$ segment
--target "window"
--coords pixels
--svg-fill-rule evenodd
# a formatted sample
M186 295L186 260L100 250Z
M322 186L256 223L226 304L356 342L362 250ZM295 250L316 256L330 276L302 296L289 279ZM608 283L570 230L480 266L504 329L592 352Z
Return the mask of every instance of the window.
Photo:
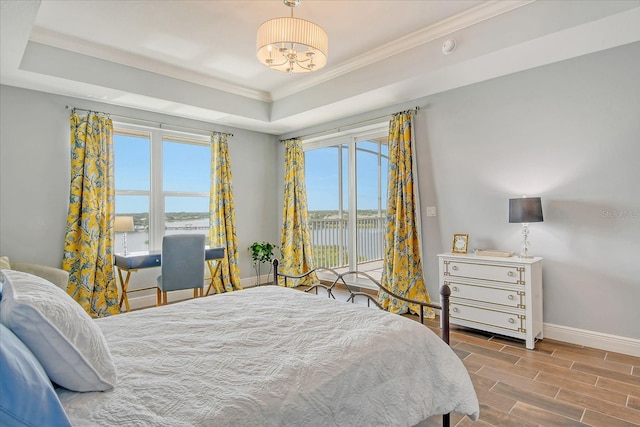
M135 231L127 234L127 247L130 252L160 249L164 234L193 233L209 234L210 145L209 136L169 131L159 129L116 123L114 125L115 191L116 215L124 215L133 216ZM121 252L122 244L122 235L116 233L116 252Z
M384 237L387 190L388 158L388 135L387 124L376 128L347 135L318 141L304 142L305 158L305 172L309 219L314 259L316 266L340 268L344 267L350 270L365 271L375 277L381 270L384 253Z

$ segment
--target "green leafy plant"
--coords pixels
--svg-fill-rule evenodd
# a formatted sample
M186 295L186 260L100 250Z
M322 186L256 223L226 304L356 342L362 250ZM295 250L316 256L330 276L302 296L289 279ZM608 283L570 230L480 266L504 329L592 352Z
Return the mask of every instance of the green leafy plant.
M269 263L270 267L269 272L270 275L272 267L272 262L274 258L274 251L278 247L268 242L254 242L248 249L251 253L252 258L253 262L253 266L257 274L256 279L256 285L260 285L260 276L261 265L264 263Z

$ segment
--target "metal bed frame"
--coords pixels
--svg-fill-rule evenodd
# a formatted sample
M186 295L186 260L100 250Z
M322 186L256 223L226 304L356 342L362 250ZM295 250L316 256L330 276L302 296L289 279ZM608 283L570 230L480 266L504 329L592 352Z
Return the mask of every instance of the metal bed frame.
M440 310L441 316L441 327L442 331L441 338L448 346L450 343L450 329L449 310L451 290L448 285L444 285L440 288L441 304L431 303L409 299L394 293L385 287L376 279L364 272L350 271L339 273L335 269L320 267L316 268L300 275L290 275L279 273L278 268L279 262L276 258L273 262L273 284L278 286L280 277L284 280L284 285L287 286L288 280L302 279L314 273L323 272L329 272L336 276L335 280L328 285L321 282L315 284L304 290L304 292L309 292L313 291L317 294L320 287L327 291L328 297L335 299L334 290L335 286L340 283L346 288L349 293L348 302L355 303L356 297L365 297L369 307L372 301L376 307L383 309L374 297L368 293L359 291L352 290L353 285L348 284L344 277L353 276L361 276L366 278L380 289L393 297L406 302L418 305L420 306L420 323L424 325L424 313L425 307ZM442 414L442 423L443 427L450 427L450 414Z

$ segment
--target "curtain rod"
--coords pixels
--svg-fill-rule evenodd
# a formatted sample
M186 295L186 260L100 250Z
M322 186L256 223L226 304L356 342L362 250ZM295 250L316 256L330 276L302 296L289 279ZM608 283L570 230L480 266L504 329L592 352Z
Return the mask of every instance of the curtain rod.
M330 134L328 133L334 131L340 132L342 128L355 126L366 123L383 119L390 119L394 115L404 113L417 113L420 109L419 105L412 109L406 110L377 117L352 123L339 127L332 128L325 130L312 133L296 137L291 138L287 138L279 141L282 142L292 139L298 138L303 139L315 136L321 136L325 133Z
M158 125L160 129L163 129L163 125L168 126L185 129L194 130L202 132L212 133L220 133L232 137L235 135L232 133L228 133L199 128L185 126L179 125L169 125L165 123L150 120L142 119L134 117L103 112L75 107L67 105L64 107L68 110L77 111L92 112L100 114L104 114L110 117L110 116L126 119L135 120L140 122L144 122Z

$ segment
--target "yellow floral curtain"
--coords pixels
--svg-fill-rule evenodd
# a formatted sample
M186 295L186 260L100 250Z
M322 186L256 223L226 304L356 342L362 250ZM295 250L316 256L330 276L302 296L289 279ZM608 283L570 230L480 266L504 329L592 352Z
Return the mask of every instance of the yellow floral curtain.
M300 139L285 140L285 173L284 194L283 225L281 239L281 258L278 271L290 275L300 275L313 269L312 245L308 223L307 202L305 180L304 154L301 145ZM318 282L316 275L312 274L303 279L287 281L288 286L293 287L301 285L309 285Z
M425 285L421 257L419 229L416 215L419 208L414 184L412 112L403 112L392 116L389 128L389 159L387 221L385 240L385 255L383 265L382 283L387 289L400 296L414 300L430 303L430 297ZM410 311L418 315L420 307L392 297L381 290L378 295L378 302L388 311L401 314ZM435 313L430 309L425 309L425 317L433 318Z
M228 149L228 134L216 132L212 137L211 152L210 218L210 225L209 238L211 246L225 248L225 256L221 261L220 269L214 280L214 287L218 293L242 289L240 284L235 219L235 214L232 179Z
M74 110L70 117L71 171L70 197L64 248L63 269L69 272L69 282L67 292L93 317L103 317L120 313L118 301L118 291L113 268L113 234L114 211L113 126L111 119L102 114L93 112L80 116Z

